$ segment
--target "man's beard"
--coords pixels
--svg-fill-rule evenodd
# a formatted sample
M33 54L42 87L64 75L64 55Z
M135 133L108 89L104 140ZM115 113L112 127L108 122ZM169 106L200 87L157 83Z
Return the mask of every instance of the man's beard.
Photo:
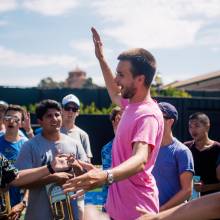
M123 94L122 92L122 97L126 99L130 99L134 96L136 92L136 88L132 85L128 88L128 87L124 89Z

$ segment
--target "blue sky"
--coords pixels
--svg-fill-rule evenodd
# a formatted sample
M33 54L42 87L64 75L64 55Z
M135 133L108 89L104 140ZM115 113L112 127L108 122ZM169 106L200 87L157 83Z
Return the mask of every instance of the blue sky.
M94 55L90 29L91 25L96 27L100 33L104 43L106 56L113 70L116 68L117 62L116 57L122 51L132 47L143 47L150 50L156 57L158 64L158 70L162 75L163 81L167 83L172 81L185 79L205 73L220 70L220 0L139 0L133 1L125 0L29 0L0 0L0 85L15 86L36 86L41 79L49 76L58 81L62 81L67 78L68 72L78 66L87 72L88 77L92 77L94 82L100 85L104 84L98 63Z

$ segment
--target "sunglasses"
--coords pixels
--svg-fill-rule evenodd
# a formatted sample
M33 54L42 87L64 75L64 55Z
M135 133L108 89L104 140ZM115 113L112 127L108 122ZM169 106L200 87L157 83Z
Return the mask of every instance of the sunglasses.
M8 122L8 121L12 121L16 123L20 122L20 119L18 117L14 116L4 116L4 120Z
M75 107L68 106L64 106L64 110L67 111L77 112L79 109L79 108L75 106Z

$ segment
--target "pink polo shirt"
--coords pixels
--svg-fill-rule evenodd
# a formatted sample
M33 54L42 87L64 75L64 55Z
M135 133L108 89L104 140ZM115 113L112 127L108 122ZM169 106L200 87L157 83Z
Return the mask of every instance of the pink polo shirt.
M138 103L129 104L127 100L122 99L122 106L124 110L122 117L118 126L112 149L112 167L118 166L132 156L132 144L140 141L152 146L152 151L151 156L145 166L145 170L129 178L112 184L109 188L106 206L107 211L111 218L115 220L133 220L140 216L140 213L136 211L136 206L143 207L150 212L157 213L159 209L158 192L155 180L151 173L158 153L163 133L163 116L156 102L151 99Z

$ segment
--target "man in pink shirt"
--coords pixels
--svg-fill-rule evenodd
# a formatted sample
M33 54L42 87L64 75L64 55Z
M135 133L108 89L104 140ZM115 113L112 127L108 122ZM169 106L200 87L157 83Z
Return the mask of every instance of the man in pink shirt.
M141 48L134 49L121 53L118 58L119 62L117 68L117 72L116 77L114 77L104 57L101 40L96 30L92 27L93 38L96 56L100 64L108 92L111 98L112 102L120 106L124 109L120 122L118 126L113 144L112 153L112 169L105 171L95 169L90 165L80 164L89 171L85 174L76 178L67 181L64 187L65 192L80 190L83 192L97 187L106 184L110 185L106 205L106 209L111 218L115 220L133 220L141 215L136 210L136 206L140 206L152 213L156 213L159 209L158 192L154 178L151 173L157 156L163 133L163 116L158 106L152 99L150 95L150 86L156 70L156 62L151 53Z

